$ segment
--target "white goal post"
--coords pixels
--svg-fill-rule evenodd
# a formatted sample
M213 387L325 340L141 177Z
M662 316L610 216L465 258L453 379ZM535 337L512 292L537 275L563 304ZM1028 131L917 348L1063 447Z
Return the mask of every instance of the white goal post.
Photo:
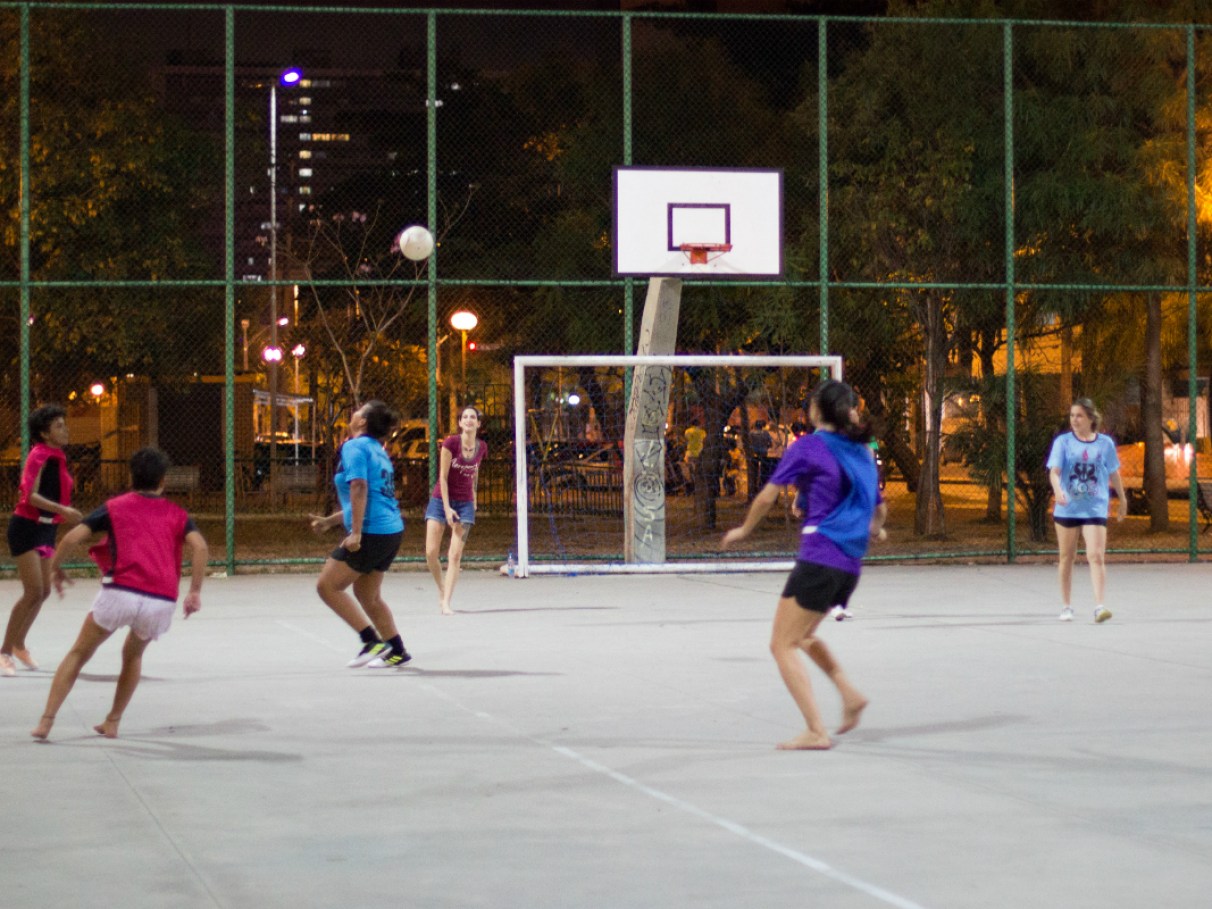
M648 366L761 368L770 367L814 368L828 370L832 377L842 379L843 362L841 356L801 355L523 355L514 357L514 390L515 470L518 558L516 577L526 577L533 574L618 573L674 573L773 570L789 570L794 561L710 560L682 563L609 562L605 563L567 561L531 563L529 556L529 471L528 467L526 370L535 368L636 367Z

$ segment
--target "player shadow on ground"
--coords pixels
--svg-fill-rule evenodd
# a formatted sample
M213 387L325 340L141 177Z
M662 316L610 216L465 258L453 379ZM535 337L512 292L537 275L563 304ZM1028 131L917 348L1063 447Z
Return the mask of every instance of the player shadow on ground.
M78 681L93 682L116 683L119 677L117 674L105 674L87 673L81 672L78 677ZM164 682L165 678L145 675L141 675L139 679L139 685L149 682L156 683Z
M454 678L498 678L515 676L532 677L552 677L565 675L564 673L548 672L532 672L509 670L471 669L464 670L452 669L436 669L428 670L419 666L405 666L398 669L395 673L387 672L379 672L373 677L388 678L394 675L408 675L423 676L427 678L449 677Z
M476 615L494 613L537 612L566 611L591 611L616 610L620 607L612 606L543 606L537 607L490 608L484 609L454 609L454 614Z
M84 734L62 738L54 738L43 744L72 747L104 745L108 753L115 753L132 757L163 761L232 762L283 763L299 763L305 760L303 754L251 749L226 749L166 740L155 735L163 729L144 733L124 734L118 739L113 740L94 734Z
M936 723L905 726L861 726L846 736L847 740L857 743L874 743L914 736L983 731L1031 722L1033 718L1026 715L997 714L989 716L947 721Z

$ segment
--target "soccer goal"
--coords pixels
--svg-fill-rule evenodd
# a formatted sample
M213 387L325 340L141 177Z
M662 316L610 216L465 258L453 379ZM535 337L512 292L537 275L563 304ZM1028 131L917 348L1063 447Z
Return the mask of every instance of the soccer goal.
M724 552L718 545L724 531L742 521L751 498L772 473L785 449L807 429L806 399L822 378L842 378L841 356L780 355L557 356L525 355L514 358L514 407L518 577L534 574L698 572L788 570L798 546L799 522L791 513L791 501L781 502L741 550Z

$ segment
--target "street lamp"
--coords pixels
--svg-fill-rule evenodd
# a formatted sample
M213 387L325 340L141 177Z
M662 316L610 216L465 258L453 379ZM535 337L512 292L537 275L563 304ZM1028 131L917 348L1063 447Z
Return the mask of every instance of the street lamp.
M300 343L290 350L295 362L294 367L294 393L297 397L299 393L299 381L300 361L305 355L307 351L304 344Z
M461 333L461 382L465 392L467 384L466 369L467 333L478 326L478 317L472 312L465 310L460 310L452 314L450 318L450 325Z
M276 441L276 417L279 373L278 367L282 357L278 336L278 281L277 158L277 138L278 130L277 91L278 81L284 86L293 86L302 79L302 71L292 67L280 73L278 79L270 84L269 110L270 142L270 304L270 342L264 354L269 370L270 454L270 491L271 499L276 493L277 448ZM276 357L268 357L269 351L275 351Z

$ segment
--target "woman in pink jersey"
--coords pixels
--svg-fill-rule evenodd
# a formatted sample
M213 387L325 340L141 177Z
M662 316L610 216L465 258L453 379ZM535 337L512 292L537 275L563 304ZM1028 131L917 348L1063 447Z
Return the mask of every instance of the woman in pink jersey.
M487 452L487 444L476 437L482 423L482 414L473 406L463 408L460 417L460 434L450 436L442 442L438 480L431 493L431 499L426 511L426 561L439 589L441 614L453 614L450 604L460 570L462 554L468 532L475 521L478 469ZM444 578L440 560L440 550L446 525L452 528L446 571Z
M69 438L65 410L57 405L46 405L35 410L29 417L30 438L35 441L24 465L17 504L8 526L8 542L22 585L22 595L12 608L0 652L0 675L15 676L14 658L31 670L39 668L27 648L26 637L51 589L50 559L54 550L57 525L62 522L77 524L81 519L81 513L70 506L73 481L68 471L64 448Z
M201 608L200 594L208 560L208 546L187 511L163 497L164 479L170 462L165 453L148 446L135 452L130 459L132 491L109 499L64 536L50 562L54 584L61 597L67 580L61 567L67 553L96 533L105 537L88 551L102 572L102 587L82 625L76 642L60 664L53 679L44 712L31 734L35 739L47 740L58 712L82 670L100 646L119 628L129 628L122 650L122 664L110 713L93 730L108 738L116 738L121 720L141 677L142 656L147 646L169 630L179 593L183 548L186 543L191 547L191 585L182 607L186 619Z

